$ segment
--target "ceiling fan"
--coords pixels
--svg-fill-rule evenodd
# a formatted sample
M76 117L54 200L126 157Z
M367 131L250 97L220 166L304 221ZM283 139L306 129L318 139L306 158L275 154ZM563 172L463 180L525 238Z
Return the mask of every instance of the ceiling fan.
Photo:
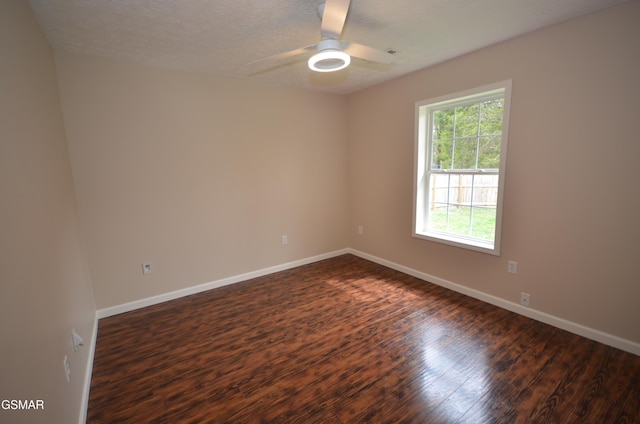
M308 60L308 65L311 70L319 72L331 72L340 70L345 68L350 64L351 56L369 61L387 64L392 63L394 58L390 53L382 51L360 44L345 40L338 40L342 32L350 6L350 0L327 0L318 6L318 14L321 19L321 32L322 40L315 44L303 47L287 52L268 57L251 63L252 64L261 62L278 60L303 54L314 49L318 51Z

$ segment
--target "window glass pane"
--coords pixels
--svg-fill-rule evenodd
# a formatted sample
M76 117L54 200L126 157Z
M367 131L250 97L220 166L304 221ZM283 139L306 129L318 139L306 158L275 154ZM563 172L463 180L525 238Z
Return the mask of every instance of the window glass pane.
M429 184L430 198L432 203L437 204L441 203L444 204L448 203L449 199L449 176L440 174L432 174L430 178L430 186Z
M497 203L498 181L498 175L475 175L473 179L473 198L472 200L473 206L488 207L495 207Z
M430 179L429 191L430 193L430 201L428 205L429 210L428 214L430 217L428 224L428 229L433 230L446 231L447 223L447 210L449 198L449 194L450 180L449 175L437 174L431 174Z
M447 205L443 204L431 203L429 212L430 218L428 225L428 230L443 231L443 232L447 231L448 209Z
M449 109L438 110L433 113L433 140L439 140L447 138L449 139L453 137L454 108Z
M500 162L501 138L500 136L483 136L479 138L478 149L478 169L498 169Z
M459 204L470 205L472 200L473 187L474 179L474 175L461 175L461 181L459 185L461 193L459 194L458 201Z
M449 208L448 221L448 232L456 235L467 236L470 234L470 228L471 208L466 206L453 206Z
M453 142L450 138L449 140L433 141L432 152L432 162L431 169L451 169L452 165L452 154Z
M477 238L490 241L493 241L495 236L496 212L496 207L474 207L472 213L472 220L473 224L471 236Z
M478 135L478 124L479 104L472 104L474 105L460 106L455 108L455 117L454 136L455 138L466 137L473 137Z
M497 100L486 101L481 104L480 117L480 134L485 135L492 135L501 134L503 117L503 99L495 99Z
M458 203L460 192L459 188L461 183L460 176L459 174L449 175L449 180L448 201L450 204L454 204Z
M477 140L475 136L470 138L456 139L454 143L453 165L453 169L476 169L476 154Z
M438 174L431 174L429 187L431 199L428 205L429 211L428 229L445 232L456 235L476 238L493 242L495 231L498 181L498 175Z

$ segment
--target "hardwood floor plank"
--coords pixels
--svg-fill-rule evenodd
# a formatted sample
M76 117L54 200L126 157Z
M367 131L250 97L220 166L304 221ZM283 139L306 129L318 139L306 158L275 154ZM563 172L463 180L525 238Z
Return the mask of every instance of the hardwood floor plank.
M640 391L640 358L526 318L350 255L345 255L101 320L99 324L87 419L88 423L348 423L421 423L640 422L637 401Z

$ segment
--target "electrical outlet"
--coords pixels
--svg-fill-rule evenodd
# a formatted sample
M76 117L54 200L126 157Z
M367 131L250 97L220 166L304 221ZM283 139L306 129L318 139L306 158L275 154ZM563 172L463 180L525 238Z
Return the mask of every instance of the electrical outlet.
M287 235L283 235L281 241L282 241L282 245L287 245L288 243L288 239Z
M152 270L151 263L143 263L142 265L143 275L147 275L152 273Z
M80 346L84 346L84 341L83 339L75 329L72 329L71 332L73 345L74 351L77 351Z
M71 371L67 355L64 356L63 364L65 372L66 377L66 381L69 383L70 381Z
M530 304L530 295L527 293L521 292L521 294L520 301L521 305L526 306L528 307Z
M517 273L517 262L515 261L508 261L508 273L515 274Z
M364 229L362 225L359 225L357 230L359 235L363 235L364 233Z

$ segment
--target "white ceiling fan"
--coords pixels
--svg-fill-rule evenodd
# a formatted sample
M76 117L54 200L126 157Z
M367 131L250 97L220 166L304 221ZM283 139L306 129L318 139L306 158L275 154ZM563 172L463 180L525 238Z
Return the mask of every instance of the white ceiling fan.
M392 63L394 58L390 53L382 51L360 44L345 40L338 40L342 32L350 6L350 0L327 0L318 6L318 14L321 18L321 32L322 40L316 44L310 45L297 49L265 58L251 63L252 64L261 62L278 60L302 54L314 49L318 52L309 59L308 65L311 70L319 72L331 72L340 70L345 68L350 64L351 56L369 61L387 64Z

